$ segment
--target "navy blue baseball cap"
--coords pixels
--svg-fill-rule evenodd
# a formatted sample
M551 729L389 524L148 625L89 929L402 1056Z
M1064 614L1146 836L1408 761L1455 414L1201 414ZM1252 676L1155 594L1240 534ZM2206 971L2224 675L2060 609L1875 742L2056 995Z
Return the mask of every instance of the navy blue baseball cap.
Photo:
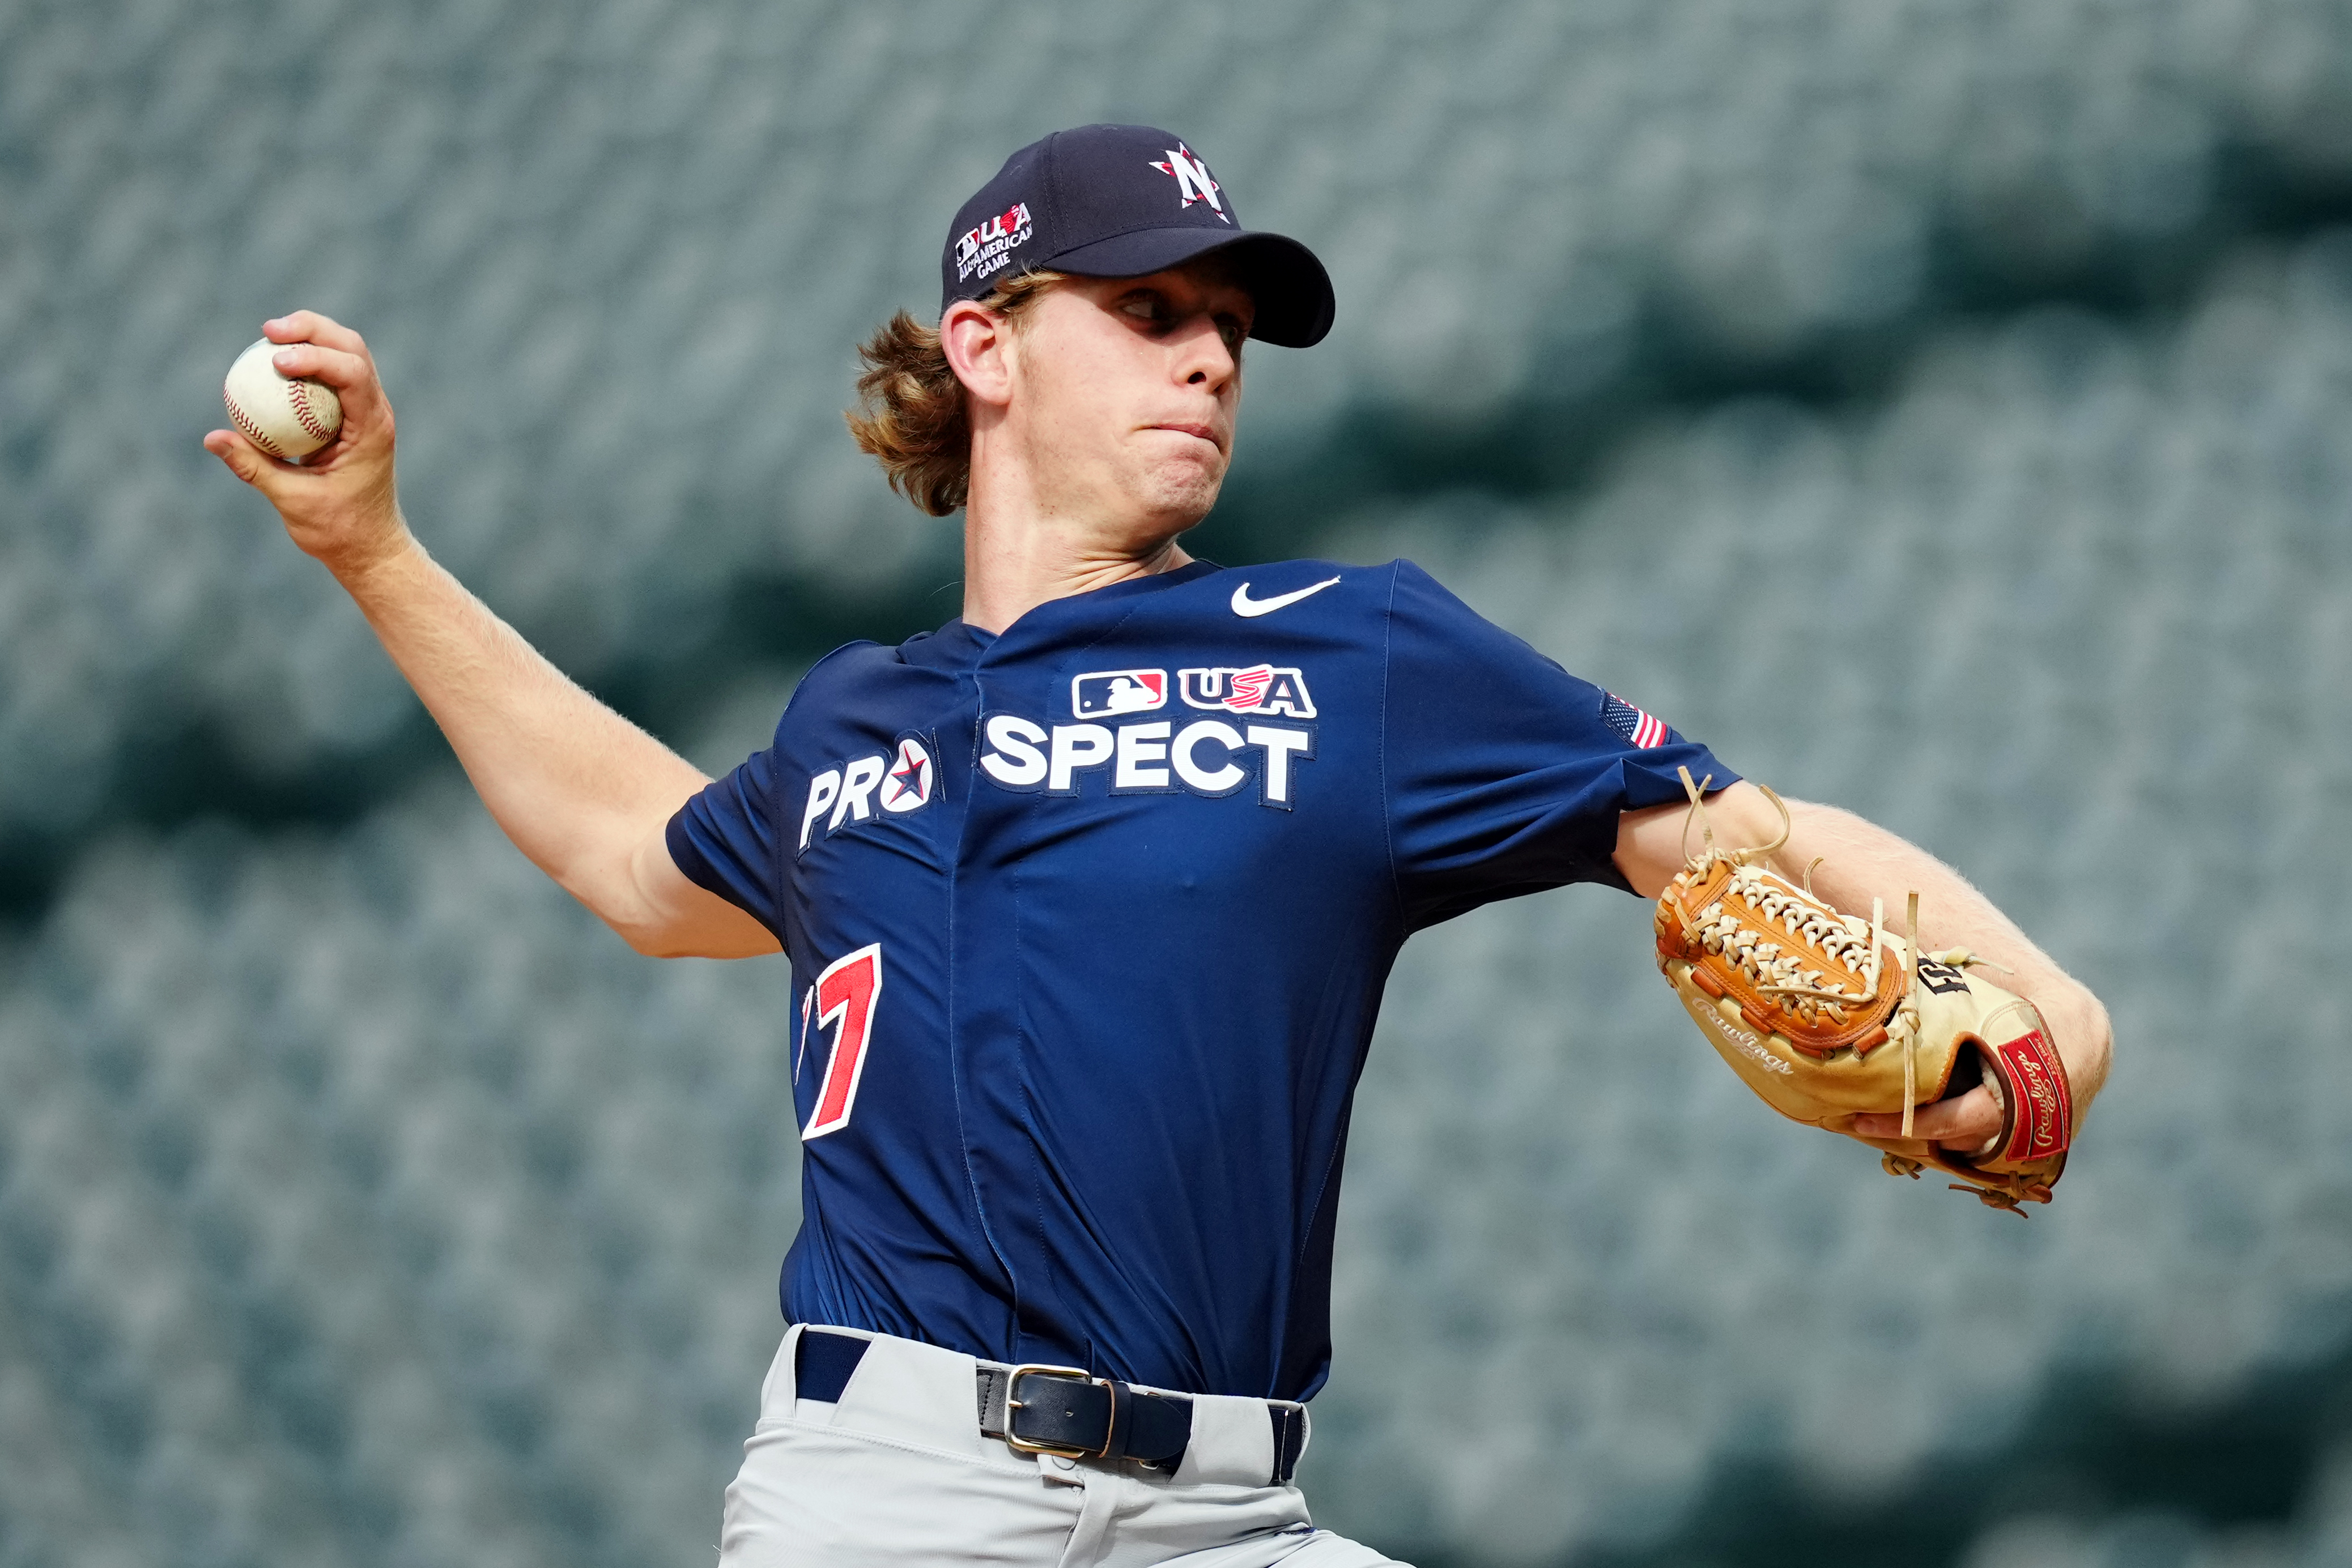
M959 209L942 259L942 311L956 299L979 299L1015 271L1049 269L1087 277L1121 277L1149 275L1213 252L1232 257L1256 306L1251 336L1276 345L1306 348L1320 340L1331 327L1336 304L1328 274L1311 250L1287 236L1242 228L1230 194L1213 178L1205 163L1179 136L1150 127L1096 124L1056 132L1013 153L995 176Z

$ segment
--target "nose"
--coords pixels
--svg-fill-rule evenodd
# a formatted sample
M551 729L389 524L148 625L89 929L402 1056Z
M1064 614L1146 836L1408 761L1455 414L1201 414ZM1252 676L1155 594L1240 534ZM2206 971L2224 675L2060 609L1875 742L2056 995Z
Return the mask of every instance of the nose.
M1202 388L1213 395L1220 394L1239 373L1239 356L1227 345L1214 319L1202 316L1187 324L1176 346L1176 369L1183 384Z

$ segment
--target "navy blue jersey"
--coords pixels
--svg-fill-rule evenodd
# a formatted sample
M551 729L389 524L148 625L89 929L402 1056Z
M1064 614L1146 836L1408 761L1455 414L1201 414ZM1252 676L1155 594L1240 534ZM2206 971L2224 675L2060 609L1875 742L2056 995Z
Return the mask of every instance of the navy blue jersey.
M1409 933L1496 899L1584 880L1625 885L1612 861L1621 811L1684 799L1677 764L1721 787L1734 777L1707 752L1483 620L1409 562L1365 569L1307 561L1230 571L1204 562L1037 606L999 636L954 622L894 648L856 643L826 657L801 683L768 748L692 800L670 823L669 850L688 876L753 914L781 938L793 970L788 1053L804 1145L804 1223L783 1268L786 1316L916 1338L999 1361L1055 1363L1173 1390L1289 1398L1312 1396L1328 1370L1330 1254L1349 1105L1391 963Z

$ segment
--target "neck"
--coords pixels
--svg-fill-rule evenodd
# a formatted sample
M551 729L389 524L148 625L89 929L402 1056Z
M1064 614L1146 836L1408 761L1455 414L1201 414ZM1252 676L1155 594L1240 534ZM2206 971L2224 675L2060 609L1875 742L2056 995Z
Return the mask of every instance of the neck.
M1181 528L1162 532L1141 528L1121 529L1100 519L1073 515L1037 503L1025 493L1006 495L1002 487L975 483L966 511L963 622L975 629L999 633L1039 604L1103 588L1120 581L1177 570L1192 559L1176 542Z

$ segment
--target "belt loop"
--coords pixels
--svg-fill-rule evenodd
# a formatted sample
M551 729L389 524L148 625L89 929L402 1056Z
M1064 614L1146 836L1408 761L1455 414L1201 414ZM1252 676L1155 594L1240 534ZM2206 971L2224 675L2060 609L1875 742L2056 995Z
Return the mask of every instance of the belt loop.
M1007 1431L1010 1375L1007 1368L982 1363L977 1366L976 1386L979 1427L983 1437L1003 1438Z
M791 1400L782 1397L784 1383L788 1380L797 1385L796 1364L798 1341L804 1333L803 1325L793 1323L787 1326L777 1353L763 1380L761 1397L762 1415L778 1414L788 1416L791 1413Z
M1268 1485L1289 1485L1306 1442L1306 1411L1302 1406L1270 1401L1266 1405L1273 1431L1275 1456L1274 1469Z

